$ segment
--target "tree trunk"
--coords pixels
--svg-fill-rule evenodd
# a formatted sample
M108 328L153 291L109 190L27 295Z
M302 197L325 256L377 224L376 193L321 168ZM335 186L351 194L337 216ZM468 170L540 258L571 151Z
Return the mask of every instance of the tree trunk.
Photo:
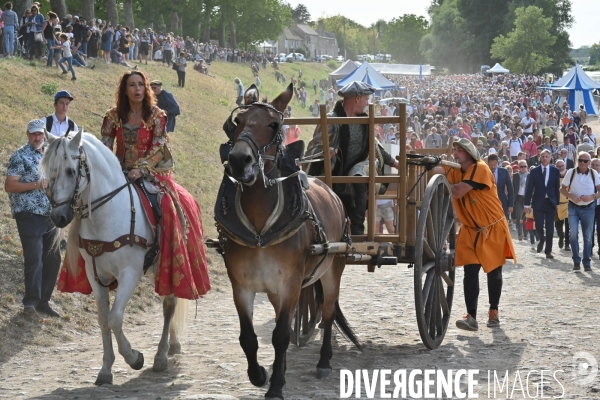
M158 18L157 19L157 23L156 28L152 28L155 30L164 31L166 30L166 25L162 14L159 14Z
M225 37L226 39L225 30L225 16L223 11L221 11L218 36L219 43L219 47L225 47Z
M180 36L183 36L183 14L182 12L178 12L178 32Z
M119 23L119 19L117 7L116 2L116 0L105 0L105 5L107 12L107 20L111 23L113 27L116 27Z
M50 4L53 12L55 12L58 16L61 21L65 16L67 13L67 8L65 2L65 0L50 0ZM43 13L46 14L47 12Z
M82 0L82 10L81 12L83 17L88 21L94 18L95 18L95 10L94 3L95 5L95 0Z
M33 3L33 0L24 0L22 1L18 1L14 3L13 11L15 11L19 17L19 24L26 8L27 9L30 9ZM59 16L59 18L63 18L65 16Z
M237 48L237 44L236 29L235 24L233 20L232 19L229 23L230 27L230 40L232 48L235 49Z
M171 14L170 26L170 30L176 34L178 33L179 21L178 13L176 11L172 11Z
M210 22L211 24L210 18L213 7L212 2L207 0L205 3L204 19L203 21L204 29L202 37L202 42L207 44L210 40Z
M135 27L135 23L133 13L133 0L124 0L123 5L124 20L125 26L129 26L132 32Z

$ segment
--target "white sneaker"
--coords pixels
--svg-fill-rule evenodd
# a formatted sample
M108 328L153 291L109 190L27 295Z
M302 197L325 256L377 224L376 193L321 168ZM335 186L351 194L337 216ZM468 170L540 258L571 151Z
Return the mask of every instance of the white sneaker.
M42 61L46 61L47 60L47 56L43 56L41 59Z
M531 243L530 247L531 245L531 248L536 248L536 244L535 243Z

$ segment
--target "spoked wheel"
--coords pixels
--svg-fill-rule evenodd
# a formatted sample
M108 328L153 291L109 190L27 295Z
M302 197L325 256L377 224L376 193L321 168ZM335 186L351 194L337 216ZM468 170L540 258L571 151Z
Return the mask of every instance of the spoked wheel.
M314 284L302 289L295 315L292 322L292 328L290 338L290 342L298 347L303 346L309 341L313 334L317 325L321 320L321 305L317 299L317 295L315 286Z
M427 348L432 349L439 347L445 335L448 326L453 298L455 274L455 261L456 239L455 220L451 192L449 184L443 175L435 175L429 182L425 191L417 223L414 265L414 289L417 321L421 338Z

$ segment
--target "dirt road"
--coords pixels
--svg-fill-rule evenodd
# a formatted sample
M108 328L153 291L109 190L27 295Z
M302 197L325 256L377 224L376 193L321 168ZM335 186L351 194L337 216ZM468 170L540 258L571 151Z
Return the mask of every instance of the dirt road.
M340 305L366 348L361 354L339 335L334 336L333 374L327 379L318 381L313 377L320 345L320 333L304 348L289 347L286 393L287 399L331 399L340 397L340 369L394 370L435 369L443 370L480 369L475 391L482 398L488 398L487 370L496 370L501 379L509 370L510 387L516 386L511 398L525 398L515 382L518 373L525 391L527 372L534 370L549 370L556 373L557 380L546 377L542 386L539 372L531 372L528 382L531 398L535 395L536 385L544 387L544 395L575 399L600 398L600 375L588 384L578 384L573 374L580 380L593 372L593 362L583 371L581 360L576 364L573 355L583 350L600 361L600 317L597 311L600 263L596 256L592 273L571 271L570 254L555 247L556 260L545 260L525 242L515 241L520 263L505 265L504 289L500 307L501 329L490 329L480 322L480 330L473 333L460 331L454 327L454 321L463 315L462 270L458 270L451 326L441 347L433 352L425 349L420 340L414 314L412 271L405 266L385 267L370 275L361 267L349 267L344 277ZM125 327L127 335L135 348L144 352L147 363L141 371L132 371L118 354L114 368L115 384L96 388L93 383L101 365L102 351L99 333L77 336L75 341L48 348L25 348L0 367L0 398L15 399L35 398L40 399L262 399L266 389L253 387L247 380L245 358L238 344L238 323L230 292L226 289L213 291L198 302L199 317L193 320L194 308L190 308L190 318L182 343L184 353L170 358L168 372L152 373L151 364L159 337L161 318L158 312L147 316L146 324ZM259 360L264 365L270 365L273 358L270 335L274 325L272 309L265 295L256 297L255 323L260 345ZM479 308L480 321L486 316L487 294L484 277ZM511 397L497 393L497 398Z

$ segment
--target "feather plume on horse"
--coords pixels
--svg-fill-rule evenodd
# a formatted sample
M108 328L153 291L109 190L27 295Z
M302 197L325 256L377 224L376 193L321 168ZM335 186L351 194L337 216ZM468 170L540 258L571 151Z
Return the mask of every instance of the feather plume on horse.
M40 165L41 174L48 180L47 194L53 207L51 217L55 225L62 228L70 224L66 257L69 267L74 274L85 274L95 296L104 349L103 364L95 383L99 385L107 383L112 384L113 378L111 370L115 359L111 332L115 336L120 354L133 369L142 369L144 362L143 354L131 347L122 330L124 310L143 274L144 259L150 247L141 244L151 244L155 239L155 234L148 220L142 216L135 218L135 210L141 210L142 206L139 198L124 175L116 155L91 134L84 133L83 128L74 135L57 138L45 132L49 145L45 152ZM163 298L164 325L153 367L154 371L163 371L167 369L168 354L180 353L179 335L182 330L190 302L170 295ZM112 308L109 302L109 285L114 278L119 282ZM78 260L81 256L85 261L85 270L80 270ZM123 210L132 213L132 218L123 218Z
M345 257L330 255L309 255L309 245L316 243L328 244L328 240L349 240L347 220L344 208L339 198L322 181L306 177L289 158L288 149L283 144L283 113L293 95L293 85L291 85L270 103L259 102L259 93L254 84L244 94L244 105L225 123L224 128L232 141L222 153L222 158L227 160L226 171L215 207L215 216L221 235L219 241L232 285L234 301L239 316L241 330L239 340L248 362L248 375L252 385L263 386L269 381L267 372L257 361L258 342L252 323L253 305L256 292L266 293L276 312L276 326L273 332L272 341L275 352L272 381L265 398L282 398L285 379L286 352L290 341L292 321L302 288L314 284L317 301L322 302L322 314L324 329L320 360L317 365L317 378L326 377L330 372L332 326L334 321L344 334L360 349L360 344L343 315L338 302L340 282L345 265Z

